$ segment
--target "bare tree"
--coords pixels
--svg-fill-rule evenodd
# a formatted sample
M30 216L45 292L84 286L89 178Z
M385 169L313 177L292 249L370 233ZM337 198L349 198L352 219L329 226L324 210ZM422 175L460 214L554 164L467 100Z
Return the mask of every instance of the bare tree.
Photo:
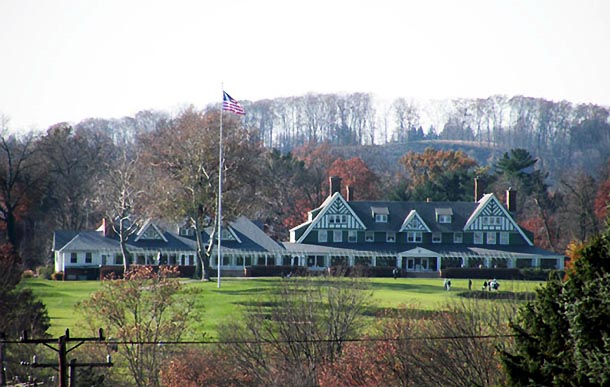
M217 228L213 227L209 240L202 240L202 232L208 227L217 225L218 186L219 164L218 156L219 136L219 111L202 112L189 108L181 113L165 127L161 127L140 139L143 151L143 162L154 176L156 183L148 187L148 192L155 197L155 203L148 208L152 213L179 221L188 221L195 228L197 241L197 265L203 279L210 279L210 259L216 237L215 233ZM261 149L257 138L250 132L240 127L238 119L226 114L223 120L223 220L230 220L239 215L247 212L254 199L258 182L257 159Z
M118 236L122 256L124 272L126 272L133 260L128 248L127 243L136 232L143 218L142 212L137 209L142 206L139 202L145 192L140 178L142 173L138 163L138 158L128 154L125 148L118 155L114 162L105 164L106 174L99 182L97 203L105 212L114 232Z
M357 279L343 279L331 277L322 278L301 278L285 280L267 302L255 301L247 313L247 324L231 323L223 330L222 339L235 344L227 347L230 357L234 359L237 370L251 376L256 385L302 385L315 386L318 382L318 373L323 363L332 361L341 353L345 341L358 335L363 323L362 314L370 296L366 289L365 283Z

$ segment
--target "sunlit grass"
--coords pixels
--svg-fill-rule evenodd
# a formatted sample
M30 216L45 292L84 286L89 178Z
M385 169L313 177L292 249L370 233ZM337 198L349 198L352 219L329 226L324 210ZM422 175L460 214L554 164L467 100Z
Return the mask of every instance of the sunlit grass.
M222 278L220 288L216 281L205 282L195 281L188 281L185 287L194 293L190 297L196 297L196 310L200 317L200 321L194 325L195 335L199 337L204 333L210 338L216 338L219 327L225 322L242 318L246 306L253 302L265 299L280 282L281 278ZM443 290L443 279L403 278L376 278L365 280L370 286L372 294L371 311L398 307L402 305L415 305L422 310L438 310L459 299L458 293L468 292L468 279L452 279L452 286L450 291ZM101 288L100 281L54 281L39 279L28 279L22 283L31 289L46 305L52 323L49 333L54 336L59 336L68 328L75 333L91 333L82 331L82 317L74 307L78 302L86 298L93 292ZM500 293L509 291L514 293L533 292L542 282L512 281L501 281ZM473 280L472 291L481 291L483 280Z

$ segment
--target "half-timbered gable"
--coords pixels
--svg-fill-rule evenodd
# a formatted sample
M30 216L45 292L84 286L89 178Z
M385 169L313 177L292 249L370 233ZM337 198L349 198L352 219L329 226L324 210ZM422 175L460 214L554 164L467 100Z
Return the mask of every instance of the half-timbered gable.
M480 233L485 232L489 236L499 233L518 234L522 238L524 242L532 246L533 244L529 237L524 233L507 210L498 200L493 194L486 194L480 199L479 204L466 223L463 230L466 232Z
M366 228L363 222L354 212L346 200L342 197L340 193L336 193L325 201L325 205L310 222L297 241L299 243L307 239L314 239L319 242L324 243L332 241L338 242L343 240L343 234L338 231L350 231L365 230ZM298 227L291 230L291 234L299 230ZM328 237L330 231L334 231L331 238ZM349 239L349 236L344 237Z
M423 220L416 210L411 210L405 219L399 231L404 232L412 231L421 232L431 232L431 231L427 224Z

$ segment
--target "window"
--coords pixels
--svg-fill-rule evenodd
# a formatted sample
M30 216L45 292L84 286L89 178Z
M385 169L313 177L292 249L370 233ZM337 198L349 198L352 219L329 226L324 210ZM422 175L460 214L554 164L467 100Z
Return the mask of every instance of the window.
M118 265L123 264L123 258L122 254L118 253L115 256L115 261L114 263Z
M487 226L500 226L502 223L502 217L498 216L486 216L482 217L482 225Z
M494 232L488 232L487 235L487 244L496 244L496 233Z
M507 232L501 232L500 235L500 244L503 245L508 245L509 243L509 233Z
M439 232L435 232L433 233L432 234L432 243L441 243L442 241L442 234Z
M77 253L76 252L72 252L70 256L70 263L73 263L74 264L78 262L77 255Z
M443 223L450 224L452 220L452 217L449 215L439 215L438 220L439 223Z
M322 243L326 243L327 241L328 234L327 231L323 230L319 230L318 233L318 242Z
M85 263L89 263L88 264L92 263L92 253L90 252L86 252L85 255Z
M345 224L347 223L347 217L346 215L334 214L330 214L332 215L328 215L328 221L330 225L334 225Z
M324 256L315 256L311 255L313 256L307 256L307 260L306 260L308 268L309 267L325 267Z
M349 230L348 233L348 242L352 243L356 243L357 241L357 231L355 230Z
M370 266L371 266L372 262L372 258L371 257L363 256L356 256L354 260L355 265Z
M476 244L483 244L483 233L481 232L474 232L473 237L473 243Z
M410 231L412 232L407 232L407 242L410 243L421 243L422 241L422 232L416 231Z
M395 243L396 241L396 237L395 232L387 232L386 235L386 242L389 243Z
M372 231L366 231L365 234L365 241L368 242L374 242L374 232Z
M333 242L342 242L342 231L334 231L333 234Z
M461 244L463 241L463 233L459 232L455 232L453 235L453 242L457 244Z
M386 214L375 214L375 222L378 223L387 223L388 219L388 215Z
M396 266L396 257L388 256L380 256L376 257L376 266L379 267L391 267Z

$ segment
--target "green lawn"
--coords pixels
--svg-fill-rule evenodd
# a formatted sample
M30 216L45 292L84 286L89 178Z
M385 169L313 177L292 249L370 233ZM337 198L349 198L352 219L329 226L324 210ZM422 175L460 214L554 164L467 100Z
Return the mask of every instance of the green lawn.
M245 305L270 293L279 282L280 278L255 278L251 279L231 278L223 278L219 289L216 282L189 282L187 286L196 289L197 307L201 312L202 320L196 330L207 333L209 337L215 337L219 323L240 317ZM431 310L439 309L459 298L458 293L467 291L467 280L452 279L452 288L450 292L443 290L443 279L385 278L369 279L373 295L373 308L393 308L405 304L416 304L420 309ZM101 283L97 281L54 281L39 279L31 279L23 281L23 286L29 287L46 304L52 326L49 333L58 337L68 328L75 334L85 333L79 323L81 319L74 307L76 303L100 288ZM541 282L509 281L501 281L500 292L532 292ZM483 280L473 280L473 290L480 290Z

